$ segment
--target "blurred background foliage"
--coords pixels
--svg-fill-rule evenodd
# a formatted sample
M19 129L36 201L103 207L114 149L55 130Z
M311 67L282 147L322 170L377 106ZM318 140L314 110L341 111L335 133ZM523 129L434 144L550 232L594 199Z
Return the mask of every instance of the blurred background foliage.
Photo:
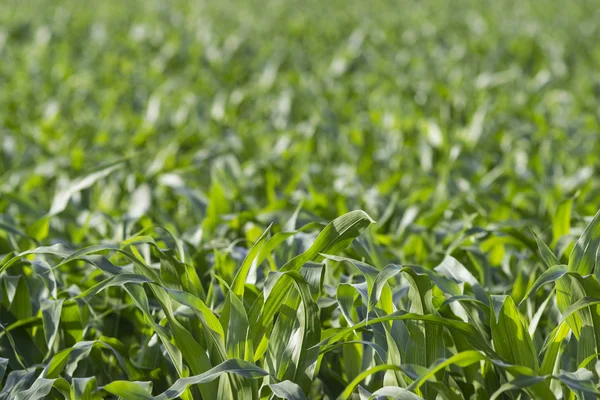
M0 4L0 97L2 140L2 190L27 199L38 213L9 213L6 199L1 207L23 229L49 209L54 194L70 180L122 157L130 157L126 167L70 205L65 212L74 214L84 210L117 219L126 213L134 190L148 183L152 202L146 212L154 222L171 225L179 232L198 227L205 217L211 182L217 180L229 205L224 213L243 213L246 220L268 220L271 213L293 210L302 200L303 210L328 220L350 209L363 208L378 220L389 206L389 218L379 226L384 233L398 233L401 217L413 206L418 218L442 209L455 220L474 214L483 223L518 221L543 228L561 200L578 193L575 216L594 214L598 204L597 163L600 80L594 66L599 64L598 8L593 0L566 7L560 2L336 2L128 2L6 1ZM52 236L60 237L73 219L64 219Z

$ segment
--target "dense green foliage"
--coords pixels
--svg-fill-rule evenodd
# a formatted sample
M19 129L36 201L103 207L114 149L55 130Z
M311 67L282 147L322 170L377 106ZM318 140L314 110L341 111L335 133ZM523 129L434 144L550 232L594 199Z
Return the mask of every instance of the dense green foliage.
M570 399L597 398L599 392L600 314L600 105L600 8L597 1L282 1L146 1L4 0L0 6L0 399L241 399Z

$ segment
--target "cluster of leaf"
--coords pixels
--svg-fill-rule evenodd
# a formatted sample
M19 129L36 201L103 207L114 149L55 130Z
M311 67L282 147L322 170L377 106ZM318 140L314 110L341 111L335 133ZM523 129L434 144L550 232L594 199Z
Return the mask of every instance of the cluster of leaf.
M72 0L7 0L0 3L0 399L274 399L510 399L597 398L600 380L600 180L600 147L599 8L596 1L441 1L269 1L211 2L146 0L87 2Z
M184 251L187 245L164 228L147 229L118 244L92 245L73 252L60 244L39 247L16 254L7 254L2 262L2 348L1 371L10 370L1 393L5 398L97 398L109 393L127 399L221 398L350 398L356 389L362 398L487 398L496 399L519 389L533 398L570 398L600 395L597 387L600 304L600 284L597 277L600 245L600 213L593 219L575 245L565 266L540 239L538 257L546 265L535 282L530 282L518 308L514 295L489 294L484 285L493 273L470 255L470 269L449 254L433 269L384 263L386 257L370 247L372 241L352 241L374 221L362 211L354 211L332 221L306 246L307 239L293 240L318 226L313 222L295 230L297 212L289 222L290 231L272 232L269 226L247 253L238 268L232 257L233 249L214 251L214 266L207 286ZM556 282L551 294L538 302L535 295L544 284ZM353 258L334 255L345 249ZM301 253L293 257L288 256L299 248ZM460 243L471 241L465 234Z

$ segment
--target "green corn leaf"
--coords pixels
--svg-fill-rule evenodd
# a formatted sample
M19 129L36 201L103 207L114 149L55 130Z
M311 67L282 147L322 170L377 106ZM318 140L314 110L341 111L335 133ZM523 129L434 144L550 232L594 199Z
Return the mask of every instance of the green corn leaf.
M8 310L14 315L16 319L22 320L30 318L32 315L32 310L30 292L25 277L19 277L16 280L16 285L13 285L14 281L9 284L15 288L7 288L7 290L13 289L14 293L10 300L10 304ZM6 280L5 281L8 285L10 281Z
M555 213L553 217L552 230L553 236L552 247L554 247L560 238L564 236L569 234L570 230L571 220L571 212L573 203L573 199L571 198L562 201L558 206Z
M322 258L321 254L335 254L344 249L368 226L375 221L363 211L357 210L348 213L342 216L337 218L326 226L317 237L311 247L304 253L294 258L285 264L281 269L281 272L297 270L308 261L320 261Z
M494 400L502 396L506 391L518 389L526 389L539 384L543 382L546 378L543 376L533 376L521 375L504 384L497 390L491 396L490 400ZM551 398L555 398L553 395Z
M574 372L562 372L554 377L570 389L578 393L585 393L590 394L596 396L600 396L600 392L596 387L594 383L594 377L592 372L588 370L584 369L579 369Z
M422 398L418 396L414 393L406 389L401 388L397 387L387 386L389 387L383 387L374 392L371 396L369 396L368 400L374 400L378 399L382 396L396 400L417 400Z
M490 357L494 358L498 358L497 354L492 349L476 328L469 324L459 321L447 319L439 316L430 314L424 315L402 311L398 311L394 313L383 317L375 318L369 321L363 321L347 328L342 329L334 333L329 337L321 341L318 345L325 352L330 350L331 344L343 339L353 332L363 328L368 325L371 325L383 322L398 320L407 320L424 321L443 326L464 336L468 343L476 349L480 350Z
M552 268L560 264L560 262L556 256L548 246L532 231L532 233L535 237L539 252L540 255L547 268Z
M566 320L574 313L587 307L595 305L600 304L600 299L592 297L584 297L572 304L567 309L563 311L561 319L559 323L561 323Z
M400 370L400 367L395 365L383 364L384 365L379 365L362 372L351 382L347 386L341 394L337 398L337 400L346 400L350 398L353 392L360 382L361 382L366 378L376 373L389 370Z
M76 400L93 400L98 398L94 393L97 387L96 380L95 376L88 378L73 378L72 381L70 391L71 399Z
M44 333L48 350L48 354L46 357L51 353L54 343L59 332L59 327L63 304L64 300L61 300L54 301L48 301L42 305L42 317Z
M561 278L569 272L566 266L556 265L549 268L540 275L529 289L521 301L522 304L525 301L538 291L541 287L548 283L555 282Z
M226 322L227 329L226 332L226 342L227 354L229 358L237 358L252 362L253 352L253 347L251 342L248 337L249 333L248 318L242 302L235 294L232 290L228 295L221 318Z
M383 269L377 276L370 291L370 296L368 306L368 311L370 311L378 304L383 290L388 280L397 275L402 271L402 268L396 265L390 264Z
M0 358L0 381L1 383L3 379L6 372L9 361L9 359L5 358Z
M152 400L156 398L151 395L150 391L148 390L138 382L122 381L115 381L103 387L102 389L112 394L128 400Z
M258 379L268 375L268 373L255 365L251 363L236 359L230 359L201 374L185 378L178 379L171 387L161 394L157 396L153 396L139 384L133 382L121 381L115 381L103 387L104 391L129 399L152 400L158 400L175 399L182 395L189 386L210 383L224 374L228 373L238 375L247 379Z
M539 369L537 357L531 338L523 323L521 316L518 311L514 302L510 296L492 296L492 305L493 315L490 324L493 342L495 351L503 358L507 361L512 364L525 366L535 371Z
M306 400L306 397L299 386L288 380L286 380L281 382L273 384L269 384L269 387L277 397L287 400Z
M263 233L247 254L231 285L231 289L236 296L243 297L245 281L251 268L256 267L259 262L258 256L262 248L268 237L271 228L271 224Z
M600 248L600 211L599 211L585 229L581 236L576 243L570 256L568 265L569 271L574 271L583 276L595 272L596 276L600 276L600 272L595 268L598 263L600 256L599 250Z
M137 274L120 274L108 278L78 295L76 298L84 298L93 296L104 290L105 290L111 287L117 287L122 286L129 283L135 283L140 284L145 283L152 282L152 280L145 276Z
M37 400L44 399L52 389L55 383L56 379L38 378L30 388L26 390L16 393L15 400Z
M437 372L442 370L451 365L456 365L460 367L466 367L472 364L486 359L486 357L477 351L463 351L465 352L458 353L447 359L442 359L438 360L429 368L425 374L421 376L410 385L408 389L413 391L417 390L429 379L434 377Z
M560 355L561 345L566 338L570 331L569 324L563 323L553 329L553 330L548 337L544 346L545 354L540 369L540 375L548 375L553 373Z

